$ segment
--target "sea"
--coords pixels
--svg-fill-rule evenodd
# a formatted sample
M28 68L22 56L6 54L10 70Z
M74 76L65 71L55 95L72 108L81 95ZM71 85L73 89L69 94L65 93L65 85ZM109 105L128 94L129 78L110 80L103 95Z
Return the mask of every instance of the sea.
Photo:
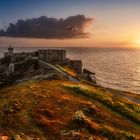
M50 47L44 48L38 47L34 48L30 48L26 47L27 48L15 48L14 51L17 52L25 52L34 51L40 49L63 49L67 51L67 58L73 59L82 60L83 66L83 68L85 68L93 72L95 71L97 84L102 86L104 87L127 91L135 93L140 94L140 49L124 48L97 48L99 47L93 48L78 48L74 47L58 48L48 48ZM3 53L8 50L7 49L6 47L0 47L0 57L3 57Z

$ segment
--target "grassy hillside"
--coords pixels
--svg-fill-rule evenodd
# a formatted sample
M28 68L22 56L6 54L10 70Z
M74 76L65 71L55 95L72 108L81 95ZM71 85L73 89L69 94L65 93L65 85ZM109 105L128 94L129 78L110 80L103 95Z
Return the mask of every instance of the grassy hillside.
M92 137L98 140L104 140L108 139L110 140L129 139L127 140L136 139L140 139L140 105L130 101L125 98L119 97L123 95L135 99L140 98L138 95L113 90L87 84L83 82L73 83L68 81L60 80L50 81L45 80L41 81L30 81L16 85L0 89L0 133L10 137L19 135L20 136L24 135L25 136L49 140L54 140L65 139L69 135L72 140L72 136L78 139L84 140L86 138ZM75 129L75 136L71 134Z

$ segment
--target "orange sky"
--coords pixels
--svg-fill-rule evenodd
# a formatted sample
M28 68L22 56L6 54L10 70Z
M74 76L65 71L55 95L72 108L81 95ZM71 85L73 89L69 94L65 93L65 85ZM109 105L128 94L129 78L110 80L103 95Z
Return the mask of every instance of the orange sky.
M39 1L36 1L34 4L32 3L19 3L24 7L16 8L19 7L18 2L15 0L15 4L10 2L8 7L5 2L5 10L4 5L0 4L0 27L2 27L2 22L6 22L7 24L11 22L15 23L19 18L23 19L37 17L44 15L50 17L54 17L58 19L61 18L65 18L72 15L83 14L87 17L94 18L94 20L91 25L86 28L86 31L90 33L90 38L70 39L40 39L18 38L14 38L0 37L0 47L12 45L18 47L135 47L140 48L140 20L139 15L140 11L139 4L140 6L140 1L136 0L119 0L115 1L105 0L100 0L102 1L97 0L93 1L89 0L85 1L81 0L81 2L78 0L76 2L73 0L68 2L64 1L62 3L58 3L58 1L45 3L45 1L39 4L38 5ZM25 10L24 5L28 8ZM7 11L6 8L10 8Z

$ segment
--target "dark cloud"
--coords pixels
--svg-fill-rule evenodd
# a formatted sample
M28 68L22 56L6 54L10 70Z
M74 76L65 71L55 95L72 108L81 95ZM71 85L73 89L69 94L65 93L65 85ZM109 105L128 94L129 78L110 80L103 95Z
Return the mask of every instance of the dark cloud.
M53 39L62 38L81 38L88 37L89 35L88 33L84 32L84 29L88 22L89 23L94 19L88 18L87 18L83 15L77 15L75 16L71 16L65 19L59 19L59 20L55 18L49 18L45 16L44 16L37 18L30 19L24 20L18 20L16 24L9 24L9 25L5 32L2 28L0 31L0 36L18 37L37 38L48 38Z

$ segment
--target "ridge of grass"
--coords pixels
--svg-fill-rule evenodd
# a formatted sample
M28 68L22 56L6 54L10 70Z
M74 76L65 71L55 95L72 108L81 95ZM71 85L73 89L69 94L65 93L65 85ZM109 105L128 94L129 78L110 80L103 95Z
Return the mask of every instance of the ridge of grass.
M76 93L93 99L97 101L120 114L124 116L134 122L140 125L140 106L134 103L130 102L125 99L122 99L120 96L120 99L117 97L110 95L112 94L106 93L103 94L99 92L93 92L90 88L90 90L87 88L83 86L76 85L72 86L73 85L66 85L68 84L64 85L64 87Z

